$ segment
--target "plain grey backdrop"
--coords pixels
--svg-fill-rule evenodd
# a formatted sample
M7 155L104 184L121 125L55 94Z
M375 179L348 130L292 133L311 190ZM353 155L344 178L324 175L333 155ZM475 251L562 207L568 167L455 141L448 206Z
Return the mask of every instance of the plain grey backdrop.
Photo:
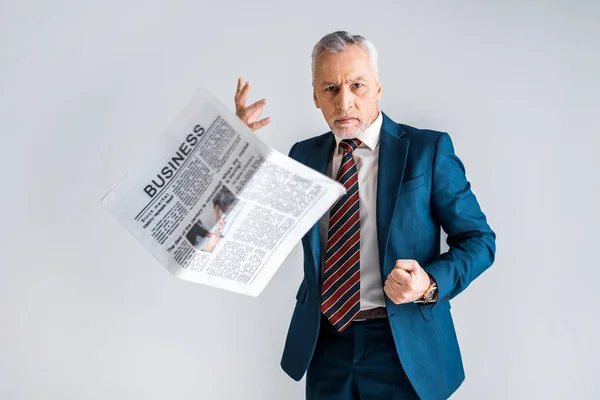
M0 5L0 105L1 160L0 399L304 399L304 382L295 383L280 370L279 360L302 271L302 253L298 244L258 300L177 280L158 264L101 206L100 199L171 122L199 85L206 87L231 109L238 75L253 82L252 101L267 97L266 113L274 121L259 134L271 146L286 153L294 142L329 130L311 98L310 52L320 36L340 28L369 37L380 51L380 71L384 92L381 106L395 121L449 132L489 221L498 235L497 263L452 303L467 379L452 399L596 399L600 331L597 308L600 273L597 254L600 195L599 141L600 5L597 1L306 1L294 3L275 1L57 1L1 0Z

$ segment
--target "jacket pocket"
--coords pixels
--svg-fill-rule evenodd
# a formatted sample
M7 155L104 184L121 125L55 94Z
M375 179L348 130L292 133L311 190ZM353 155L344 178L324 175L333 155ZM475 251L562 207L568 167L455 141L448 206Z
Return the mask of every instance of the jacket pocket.
M424 174L420 174L420 175L413 177L408 178L403 181L401 187L400 194L402 194L416 189L424 185L425 183L425 178Z
M450 309L451 305L449 301L445 300L441 300L436 303L428 304L417 304L419 310L424 320L429 322L433 320L435 313L446 311Z

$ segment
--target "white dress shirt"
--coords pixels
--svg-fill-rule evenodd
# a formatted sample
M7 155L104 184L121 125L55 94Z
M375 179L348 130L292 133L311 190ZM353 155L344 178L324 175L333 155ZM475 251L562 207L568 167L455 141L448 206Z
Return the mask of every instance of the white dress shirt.
M356 137L362 144L353 151L358 174L358 181L360 216L360 309L365 310L385 306L385 301L380 270L379 256L377 236L376 209L376 202L379 150L379 142L382 123L382 115L380 111L378 117L363 133ZM328 164L326 174L334 179L340 167L343 151L339 146L341 139L335 135L336 145L332 158ZM324 265L329 221L329 211L319 221L322 255L322 265Z

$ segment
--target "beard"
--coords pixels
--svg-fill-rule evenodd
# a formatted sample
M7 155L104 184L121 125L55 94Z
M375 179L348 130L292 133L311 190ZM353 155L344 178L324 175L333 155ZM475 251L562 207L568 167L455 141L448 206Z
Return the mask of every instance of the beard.
M342 139L348 139L355 138L365 132L368 127L361 119L357 119L358 123L359 124L345 127L340 127L335 125L335 121L342 118L348 117L350 116L338 116L332 120L334 121L330 124L330 129L334 135Z

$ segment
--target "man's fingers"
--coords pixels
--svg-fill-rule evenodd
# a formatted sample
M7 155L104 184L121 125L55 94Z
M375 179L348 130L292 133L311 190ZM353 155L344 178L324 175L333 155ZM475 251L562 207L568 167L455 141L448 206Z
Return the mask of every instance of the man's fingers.
M242 78L238 78L237 83L237 88L235 96L235 97L236 102L241 92L243 86L243 82Z
M410 280L410 273L402 269L395 269L389 274L389 278L398 284L402 285L406 285Z
M395 290L392 285L387 284L384 286L384 290L387 296L394 301L396 297L396 293Z
M247 122L253 122L262 112L266 103L266 99L262 99L245 108L245 112L244 113L248 120Z
M266 99L258 100L246 108L246 104L251 85L250 80L244 84L242 78L238 78L235 100L236 115L251 129L255 131L265 126L270 123L271 118L264 118L258 121L256 121L261 115L266 104Z
M267 125L271 122L271 118L269 117L268 117L258 121L250 123L249 126L252 130L257 130Z
M395 294L396 292L396 286L393 280L387 279L384 286L389 293L391 294Z
M236 107L236 112L238 112L242 111L245 107L250 87L251 86L250 81L247 82L240 88L242 82L241 79L238 82L238 90L236 93L236 97L235 101Z
M235 92L234 100L236 108L236 112L239 107L239 97L243 88L243 80L240 78L238 78L237 85L236 94Z
M405 302L405 297L400 288L396 286L396 285L389 281L388 280L384 286L384 291L387 296L396 304L400 304L404 302Z
M392 294L390 289L388 285L385 285L384 287L384 291L388 298L392 299L393 298L393 294Z
M395 267L408 272L413 272L415 269L415 261L413 260L397 260L395 266Z
M237 83L237 87L235 97L236 102L242 93L243 89L250 83L248 82L244 83L242 78L238 78Z

